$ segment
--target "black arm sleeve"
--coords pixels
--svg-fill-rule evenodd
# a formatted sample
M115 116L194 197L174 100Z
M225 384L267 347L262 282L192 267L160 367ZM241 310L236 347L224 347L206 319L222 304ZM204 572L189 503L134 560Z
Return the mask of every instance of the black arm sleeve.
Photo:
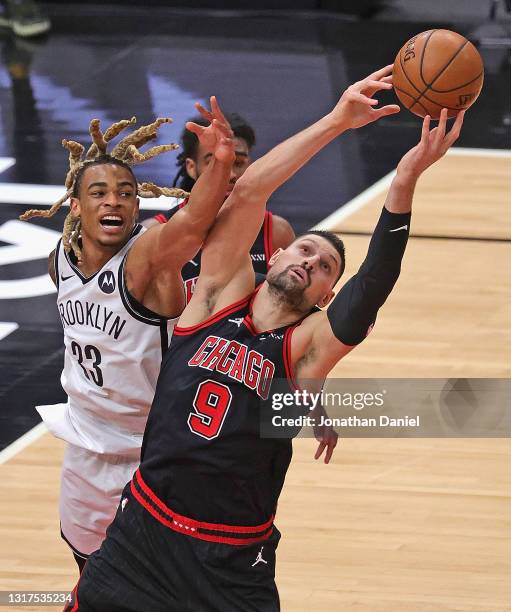
M379 308L383 305L393 288L400 274L401 263L405 250L409 233L411 213L391 213L384 207L382 213L372 236L367 255L358 272L344 285L327 310L327 314L333 333L340 341L349 346L357 345L366 337L375 321Z

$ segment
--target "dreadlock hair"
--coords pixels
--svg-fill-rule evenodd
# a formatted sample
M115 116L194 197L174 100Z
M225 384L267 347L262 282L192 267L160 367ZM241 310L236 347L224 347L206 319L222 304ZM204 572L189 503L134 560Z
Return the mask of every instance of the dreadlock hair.
M296 237L295 240L310 235L314 235L319 236L330 242L339 254L341 260L339 273L335 282L339 280L344 272L345 268L345 247L343 241L334 233L330 231L324 230L310 230Z
M186 173L186 159L190 158L197 162L197 155L199 142L197 136L185 128L181 134L180 139L182 150L177 157L177 163L178 171L173 180L173 188L179 183L179 187L187 191L191 190L196 181ZM236 113L229 113L225 115L230 125L235 137L242 139L246 142L249 150L255 145L256 139L254 130L243 117ZM201 116L196 116L187 120L203 126L208 126L209 122Z
M135 184L137 184L136 178L131 167L125 162L107 154L99 156L92 160L87 162L80 166L75 175L71 196L74 198L79 198L79 196L83 175L88 168L94 166L110 164L120 166L128 170L134 180Z
M157 118L153 123L140 127L122 138L113 148L110 154L107 153L107 145L125 129L136 124L136 117L113 123L103 134L99 119L92 119L88 128L92 142L84 157L85 146L75 141L62 140L62 144L69 152L69 168L65 181L66 193L48 209L32 209L27 211L18 218L28 220L33 217L52 217L70 197L79 197L80 188L84 172L90 166L105 164L112 164L124 167L131 173L137 186L137 194L144 198L158 197L162 195L181 198L188 197L188 193L180 189L160 187L152 183L138 183L131 168L132 165L139 164L168 151L178 148L177 144L158 145L143 151L139 150L142 146L155 139L161 125L173 121L169 118ZM73 251L78 261L82 258L79 241L81 221L70 212L64 222L62 241L65 251Z

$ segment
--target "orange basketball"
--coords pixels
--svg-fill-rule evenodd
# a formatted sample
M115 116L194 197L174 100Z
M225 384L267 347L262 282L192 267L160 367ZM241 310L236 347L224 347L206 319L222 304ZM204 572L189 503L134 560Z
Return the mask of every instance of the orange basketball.
M483 63L480 54L472 43L458 33L443 29L436 29L423 32L413 37L401 48L396 57L393 68L393 84L396 94L403 105L416 115L423 117L428 114L434 119L438 119L442 108L448 108L448 117L454 117L458 111L469 108L478 97L482 87L484 75Z

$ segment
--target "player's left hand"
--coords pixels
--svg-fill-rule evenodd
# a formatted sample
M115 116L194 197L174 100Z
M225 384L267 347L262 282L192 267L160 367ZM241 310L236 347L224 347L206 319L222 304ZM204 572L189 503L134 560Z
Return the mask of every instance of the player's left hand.
M196 103L196 108L205 119L210 122L210 126L202 126L193 122L186 122L186 128L197 136L201 145L207 153L212 153L217 160L221 162L228 163L234 161L234 135L229 123L222 112L215 96L211 96L210 100L211 110L208 110L199 103Z
M465 113L465 111L460 111L457 115L451 129L447 132L447 118L448 112L445 107L441 112L438 124L435 128L430 129L431 119L429 115L424 118L423 122L420 142L403 156L397 167L398 174L404 174L415 179L419 177L427 168L439 160L455 142L459 137Z
M381 118L399 112L400 108L396 103L378 107L379 101L373 97L379 91L392 89L392 65L389 65L372 73L365 78L349 86L342 96L331 114L340 124L348 129L360 128Z
M331 425L318 425L313 427L314 435L319 444L314 457L317 461L326 449L326 452L324 458L324 463L328 464L333 454L335 448L338 442L338 434ZM325 410L321 407L322 413L326 416Z

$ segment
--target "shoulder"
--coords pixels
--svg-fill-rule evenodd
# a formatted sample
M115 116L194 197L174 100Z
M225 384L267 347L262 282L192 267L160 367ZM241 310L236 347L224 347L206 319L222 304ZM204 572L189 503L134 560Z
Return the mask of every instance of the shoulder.
M56 287L57 285L56 273L55 266L55 257L57 249L56 248L49 254L48 259L48 273Z
M292 227L288 221L282 217L274 214L272 214L272 242L273 252L279 248L285 249L295 240L295 233Z

